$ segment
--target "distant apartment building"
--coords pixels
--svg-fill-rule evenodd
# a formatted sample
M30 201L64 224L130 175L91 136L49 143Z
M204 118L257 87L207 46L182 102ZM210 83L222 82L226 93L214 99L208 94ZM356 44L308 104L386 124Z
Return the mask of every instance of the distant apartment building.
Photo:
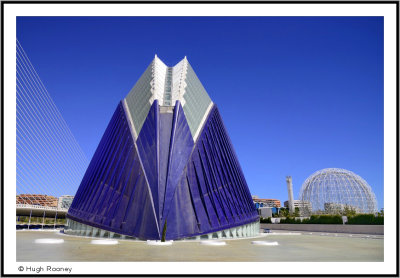
M256 207L274 207L278 208L281 207L281 203L280 200L274 199L268 199L260 198L257 196L252 196L253 202L255 203Z
M306 201L297 200L293 200L294 206L294 208L304 209L308 211L310 211L312 210L312 206L310 202ZM284 207L288 208L289 207L289 203L288 200L284 202Z
M43 206L50 207L57 207L58 199L57 197L47 195L39 194L19 194L21 195L16 195L16 203L19 204L26 204Z

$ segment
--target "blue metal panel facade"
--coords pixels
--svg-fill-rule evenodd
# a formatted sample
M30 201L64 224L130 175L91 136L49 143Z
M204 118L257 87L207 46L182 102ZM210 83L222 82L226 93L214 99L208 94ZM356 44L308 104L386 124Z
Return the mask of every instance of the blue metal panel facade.
M167 222L167 239L179 239L226 229L257 221L258 215L236 156L216 106L211 110L196 143L192 139L191 132L181 105L178 100L172 113L161 113L157 100L155 99L135 143L128 125L128 118L121 103L117 108L95 153L68 213L68 217L79 222L106 230L143 239L160 239L165 220Z
M175 106L170 140L169 144L168 173L165 185L165 189L164 204L161 222L162 228L169 212L174 195L179 182L184 173L184 169L187 164L193 148L194 144L188 124L182 107L178 100ZM187 202L190 199L186 199Z
M159 187L159 179L158 181L159 173L159 109L158 102L159 101L155 100L152 105L146 119L145 120L136 142L138 151L141 159L143 168L147 178L151 191L156 214L158 220L159 212L159 193L158 195Z
M222 230L258 221L258 214L254 206L250 193L231 143L216 106L209 112L208 118L194 147L181 179L177 184L174 196L170 206L171 208L167 217L167 230L166 239L172 239L190 237Z
M87 170L66 217L79 222L95 227L125 235L133 236L144 239L159 239L160 235L155 215L154 207L149 186L144 174L142 163L138 153L135 148L134 141L128 126L127 118L120 102L106 130Z

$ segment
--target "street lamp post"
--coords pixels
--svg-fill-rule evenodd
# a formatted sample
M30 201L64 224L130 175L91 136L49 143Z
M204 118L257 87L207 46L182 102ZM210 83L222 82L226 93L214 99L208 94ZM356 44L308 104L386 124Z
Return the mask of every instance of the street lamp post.
M30 229L31 217L32 213L32 209L31 207L30 214L28 224L28 231Z
M45 209L44 211L42 225L42 229L43 229L45 218Z
M54 229L56 229L56 225L57 215L58 209L56 209L55 220L54 225Z

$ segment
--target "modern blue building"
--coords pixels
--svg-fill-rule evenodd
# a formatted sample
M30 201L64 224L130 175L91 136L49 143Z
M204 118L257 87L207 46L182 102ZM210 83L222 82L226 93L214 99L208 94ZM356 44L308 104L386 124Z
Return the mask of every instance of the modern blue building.
M170 240L194 238L223 238L252 236L259 233L259 217L238 160L217 107L211 100L186 58L173 67L168 67L156 56L152 62L126 97L119 103L91 161L67 215L69 222L66 233L90 236L133 238L160 240L165 229L165 239Z

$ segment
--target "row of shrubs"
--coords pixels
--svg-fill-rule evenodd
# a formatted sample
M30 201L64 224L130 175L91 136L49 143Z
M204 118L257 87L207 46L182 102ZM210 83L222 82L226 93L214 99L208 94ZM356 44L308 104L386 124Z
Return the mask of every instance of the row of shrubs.
M280 223L287 224L343 224L342 216L338 215L311 215L310 218L298 219L294 217L288 217L280 219ZM357 215L348 217L347 224L358 225L384 225L384 216L376 216L373 214L359 214ZM271 223L271 218L269 217L267 218L261 218L259 223Z
M273 223L271 221L271 217L265 218L261 217L260 219L260 223Z
M311 215L310 218L300 219L296 219L293 217L286 217L285 219L281 218L279 223L298 224L343 224L342 217L339 215Z
M383 225L384 223L384 216L376 216L372 214L359 214L354 216L348 217L348 221L347 224L351 224L355 225L359 224L378 225Z

